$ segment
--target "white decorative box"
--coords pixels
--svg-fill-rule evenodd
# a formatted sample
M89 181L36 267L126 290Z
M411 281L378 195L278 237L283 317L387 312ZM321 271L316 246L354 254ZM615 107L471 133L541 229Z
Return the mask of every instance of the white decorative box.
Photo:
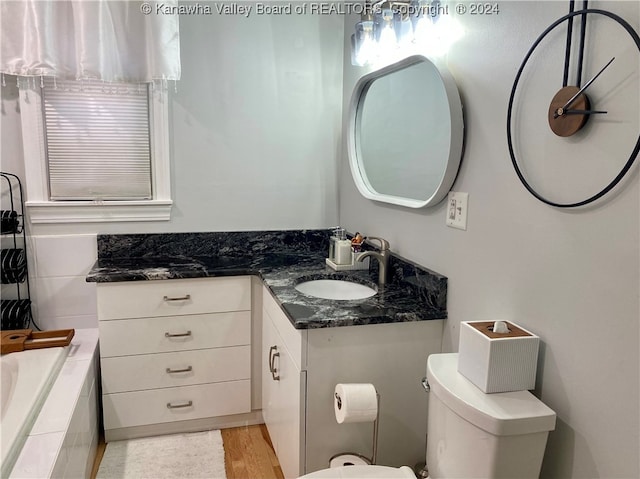
M364 253L352 253L352 259L351 263L347 264L337 264L329 258L325 258L326 265L336 271L366 270L368 270L369 266L370 258L366 258L362 261L357 261L358 257Z
M539 337L532 333L512 323L504 321L509 331L505 333L497 333L493 331L494 321L467 321L461 323L460 334L458 371L472 382L485 393L492 393L535 389L535 384L539 343Z

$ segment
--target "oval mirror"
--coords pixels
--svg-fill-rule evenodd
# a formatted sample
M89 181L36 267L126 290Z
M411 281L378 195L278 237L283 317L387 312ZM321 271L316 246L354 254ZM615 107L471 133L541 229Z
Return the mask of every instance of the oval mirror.
M349 158L352 175L360 193L369 199L416 208L435 205L446 196L456 177L462 156L464 132L462 106L455 82L444 66L437 66L424 56L415 55L364 76L356 84L351 100L347 137Z

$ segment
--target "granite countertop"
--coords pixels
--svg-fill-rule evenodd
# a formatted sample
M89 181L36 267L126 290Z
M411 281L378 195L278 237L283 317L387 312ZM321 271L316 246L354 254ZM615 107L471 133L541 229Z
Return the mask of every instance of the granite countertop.
M241 253L220 245L220 237L211 251L193 248L166 248L168 244L205 244L200 242L204 238L192 235L222 235L223 233L165 234L165 235L99 235L99 258L86 278L87 282L122 282L123 281L163 280L163 279L256 275L260 277L289 318L296 330L399 322L446 319L446 278L396 256L391 256L389 281L375 296L361 300L332 300L312 297L295 290L295 285L311 279L338 278L366 284L377 289L377 262L372 260L371 270L336 272L325 265L326 249L323 241L320 244L306 244L306 248L290 247L291 245L275 241L283 232L265 232L264 243L254 243L250 251L243 249ZM148 246L164 245L160 248L145 249L145 255L135 255L136 246L140 246L140 241ZM268 245L269 248L255 247L256 244ZM309 235L309 231L294 232ZM182 249L181 255L172 249ZM128 250L128 255L122 254L122 250ZM242 233L226 233L234 236Z

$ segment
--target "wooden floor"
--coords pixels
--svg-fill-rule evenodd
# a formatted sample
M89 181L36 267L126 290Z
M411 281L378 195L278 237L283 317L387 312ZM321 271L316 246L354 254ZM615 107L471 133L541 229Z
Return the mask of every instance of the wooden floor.
M225 453L225 466L227 479L284 479L283 474L273 448L266 426L262 424L221 430ZM95 479L106 447L103 439L101 436L91 478Z
M225 452L225 464L227 479L284 479L283 474L273 448L266 426L262 424L258 425L221 430Z
M106 444L104 439L104 435L101 433L98 440L98 445L96 455L93 466L91 474L90 479L94 479L96 478L100 463L104 455L106 448Z

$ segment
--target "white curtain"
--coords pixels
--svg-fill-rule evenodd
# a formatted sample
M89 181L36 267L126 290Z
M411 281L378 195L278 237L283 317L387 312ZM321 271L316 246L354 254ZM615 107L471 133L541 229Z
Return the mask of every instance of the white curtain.
M62 79L75 80L93 79L107 81L148 82L155 80L180 80L179 15L170 13L170 8L177 8L177 0L162 1L80 0L0 0L0 72L20 76L54 76ZM157 4L163 8L158 10Z

